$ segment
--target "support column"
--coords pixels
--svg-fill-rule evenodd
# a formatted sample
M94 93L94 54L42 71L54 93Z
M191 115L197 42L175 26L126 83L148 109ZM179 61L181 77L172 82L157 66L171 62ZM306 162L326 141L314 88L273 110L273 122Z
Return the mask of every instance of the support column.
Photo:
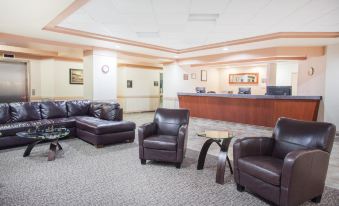
M97 101L116 101L117 97L117 56L116 52L112 51L100 50L95 50L91 51L85 51L84 54L84 97L87 99Z

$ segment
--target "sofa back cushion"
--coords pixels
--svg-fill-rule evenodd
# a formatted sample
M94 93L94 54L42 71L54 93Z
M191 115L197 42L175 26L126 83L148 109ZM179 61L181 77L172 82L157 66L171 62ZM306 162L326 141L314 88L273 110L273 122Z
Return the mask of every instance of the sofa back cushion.
M67 108L67 113L68 117L75 116L83 116L88 115L90 106L90 102L86 100L72 100L74 101L70 101L66 102Z
M15 103L11 103L9 104L10 108L11 122L20 122L27 121L40 120L41 118L40 107L40 103L38 102L19 102Z
M121 112L120 106L119 104L114 102L110 103L104 102L94 102L90 104L89 115L98 118L108 120L120 120L120 118L118 118L122 115L118 112Z
M158 108L155 113L154 122L156 123L157 127L157 133L160 135L166 135L177 136L181 125L190 123L189 122L189 110L185 109L172 109Z
M333 145L334 137L335 139L336 128L333 124L322 122L313 122L297 120L285 118L280 118L277 122L274 130L273 135L275 142L273 150L273 156L279 158L284 159L286 155L290 152L295 150L306 149L319 149L330 153Z
M43 119L62 118L67 117L67 113L66 102L64 101L48 101L46 102L41 102L41 115Z
M0 124L4 124L8 122L9 122L10 118L10 108L8 104L6 103L0 103Z

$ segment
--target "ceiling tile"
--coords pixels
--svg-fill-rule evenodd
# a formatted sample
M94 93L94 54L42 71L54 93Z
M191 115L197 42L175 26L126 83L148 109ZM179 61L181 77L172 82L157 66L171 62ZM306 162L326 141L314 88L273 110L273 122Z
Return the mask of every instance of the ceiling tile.
M215 13L220 13L224 11L227 5L230 1L228 0L207 0L209 1L203 0L192 0L192 1L190 9L190 13L210 13L208 14Z
M154 8L156 13L160 13L164 12L167 13L167 12L171 13L175 13L177 12L182 13L189 12L190 4L191 1L189 0L154 0L152 1L153 5L153 9Z

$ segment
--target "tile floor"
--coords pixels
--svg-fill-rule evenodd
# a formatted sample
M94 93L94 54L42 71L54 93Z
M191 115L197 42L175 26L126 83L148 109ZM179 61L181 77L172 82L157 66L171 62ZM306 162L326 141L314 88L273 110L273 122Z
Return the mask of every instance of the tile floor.
M207 129L224 130L230 130L236 134L236 138L249 137L267 136L271 136L272 132L272 128L263 127L250 125L235 123L214 120L198 118L190 118L189 131L188 148L193 150L200 151L203 144L206 140L205 138L197 136L196 134ZM333 148L330 160L326 183L327 186L339 189L339 136L335 142ZM139 126L142 124L152 121L154 113L150 112L145 113L138 113L124 114L124 119L129 120L135 122ZM210 146L209 154L217 156L219 152L219 147L215 144ZM234 139L233 139L230 145L229 150L229 156L232 160L232 147Z

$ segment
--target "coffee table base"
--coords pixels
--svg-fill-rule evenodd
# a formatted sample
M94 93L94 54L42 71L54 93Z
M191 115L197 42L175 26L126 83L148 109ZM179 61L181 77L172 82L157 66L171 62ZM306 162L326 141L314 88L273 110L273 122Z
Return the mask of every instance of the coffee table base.
M228 149L228 147L230 143L232 138L226 138L228 139L223 139L221 144L220 145L220 140L212 139L208 139L204 144L199 155L197 170L202 170L204 167L205 160L206 158L207 152L211 144L214 142L218 144L220 148L220 152L219 152L217 165L216 178L216 182L220 184L224 184L224 178L226 162L228 163L231 174L233 174L233 172L231 164L229 159L227 155Z
M59 151L63 149L59 143L57 139L50 143L50 146L48 154L48 161L52 161L55 160L56 155L57 151L57 147ZM38 140L28 145L23 155L23 157L25 157L29 156L33 148L39 143L43 141L44 140Z

